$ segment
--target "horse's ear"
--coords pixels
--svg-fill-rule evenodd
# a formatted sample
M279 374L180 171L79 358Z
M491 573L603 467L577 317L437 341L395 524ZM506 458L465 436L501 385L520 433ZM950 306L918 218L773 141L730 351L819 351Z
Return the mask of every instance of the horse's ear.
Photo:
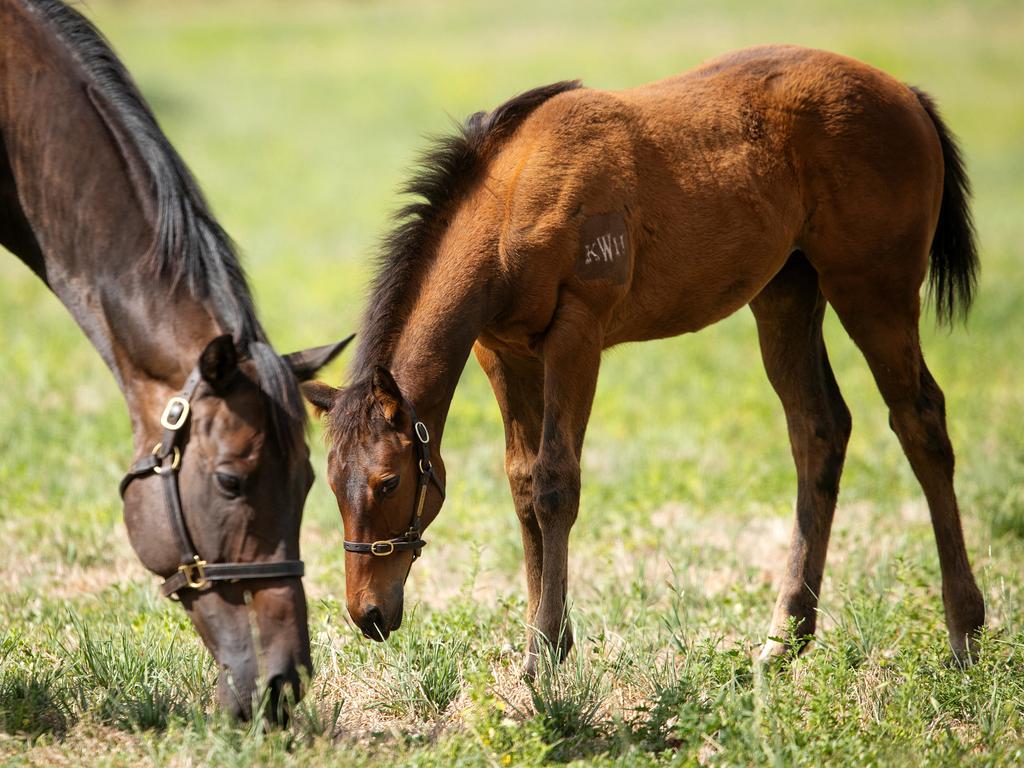
M322 381L304 381L299 385L303 395L314 408L318 418L325 413L330 411L341 389L334 388Z
M396 424L404 398L390 371L381 366L375 366L372 381L372 392L377 404L385 418L392 425Z
M284 355L283 358L299 381L304 382L313 378L319 370L337 357L354 338L356 334L353 334L343 340L336 343L299 351Z
M198 365L202 378L216 390L224 387L233 377L237 371L238 365L238 356L232 335L226 334L214 338L207 346L200 355Z

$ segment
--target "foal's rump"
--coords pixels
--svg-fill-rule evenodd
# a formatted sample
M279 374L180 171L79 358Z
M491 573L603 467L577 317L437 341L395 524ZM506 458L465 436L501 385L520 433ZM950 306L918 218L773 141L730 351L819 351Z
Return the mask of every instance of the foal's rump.
M794 248L803 251L819 273L854 274L873 283L897 285L916 294L925 274L927 248L935 228L942 191L942 155L933 125L912 90L887 74L859 62L827 52L787 47L751 49L717 59L674 81L638 91L651 109L665 111L668 91L675 91L674 115L678 121L677 141L695 146L681 151L677 172L687 205L675 215L689 219L699 254L682 242L684 270L691 263L701 264L701 284L728 305L707 316L710 321L745 304L780 269ZM664 265L656 247L643 253ZM673 214L664 208L658 218Z

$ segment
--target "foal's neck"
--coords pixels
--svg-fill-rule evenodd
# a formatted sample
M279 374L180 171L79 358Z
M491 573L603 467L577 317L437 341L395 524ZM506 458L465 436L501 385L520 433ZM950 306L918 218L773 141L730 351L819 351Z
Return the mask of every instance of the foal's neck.
M429 267L418 295L399 336L391 361L391 370L403 393L439 440L454 392L474 343L487 322L489 309L486 295L485 260L482 250L459 249L438 256Z

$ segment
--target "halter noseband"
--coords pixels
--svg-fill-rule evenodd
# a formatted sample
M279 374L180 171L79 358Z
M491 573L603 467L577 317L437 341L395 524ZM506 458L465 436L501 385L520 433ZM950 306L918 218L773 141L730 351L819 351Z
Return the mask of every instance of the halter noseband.
M258 563L208 563L199 557L187 528L182 509L178 479L182 455L186 446L180 436L190 416L192 398L202 378L198 365L189 375L180 394L170 398L165 407L160 420L163 431L162 441L155 445L151 453L135 462L121 481L119 490L122 497L133 480L155 474L163 479L164 493L172 528L178 541L181 554L181 563L175 573L162 583L161 592L166 597L173 597L183 589L203 590L212 582L276 578L303 577L305 564L298 560Z
M398 552L413 551L413 561L418 559L426 542L421 536L422 527L421 520L429 483L433 482L444 498L445 494L444 486L434 473L429 456L429 433L425 424L416 417L415 410L410 407L413 424L413 434L418 456L418 489L412 519L406 532L401 536L367 543L344 540L344 550L348 552L385 557Z

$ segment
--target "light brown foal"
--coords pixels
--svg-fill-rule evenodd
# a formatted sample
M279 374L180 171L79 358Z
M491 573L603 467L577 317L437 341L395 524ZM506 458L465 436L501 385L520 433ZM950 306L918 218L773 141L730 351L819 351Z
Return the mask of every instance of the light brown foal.
M349 386L339 390L318 382L304 387L308 398L329 415L329 474L345 527L348 609L365 634L382 639L401 622L404 582L424 529L441 508L444 473L438 448L451 398L471 349L490 378L506 424L506 469L522 530L528 590L528 671L533 671L539 635L568 650L573 640L566 618L568 536L579 509L581 452L603 349L616 344L696 331L750 304L756 318L764 365L785 410L798 477L796 525L770 632L800 644L815 630L817 601L851 421L830 367L822 337L822 316L829 303L865 356L889 408L891 423L927 496L939 548L947 626L953 649L961 657L984 620L984 604L968 564L953 485L953 455L945 424L943 395L925 365L919 344L920 289L928 271L940 318L950 320L971 303L977 263L967 199L968 184L955 144L927 96L868 66L832 53L773 46L730 53L683 75L627 91L607 93L564 82L525 93L490 113L471 116L461 134L441 141L407 190L423 197L403 211L376 278ZM785 653L785 644L767 641L764 658ZM424 449L433 463L417 464Z

